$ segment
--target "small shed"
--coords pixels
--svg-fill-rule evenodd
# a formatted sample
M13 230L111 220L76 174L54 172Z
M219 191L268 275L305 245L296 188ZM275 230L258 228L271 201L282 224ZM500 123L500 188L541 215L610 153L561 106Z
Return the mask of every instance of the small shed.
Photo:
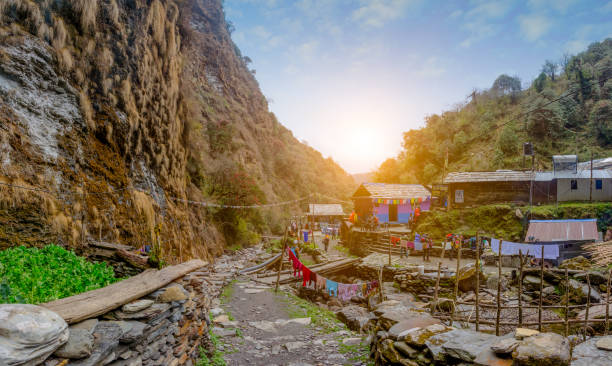
M559 245L560 261L580 255L586 254L582 249L582 244L592 243L600 240L597 225L597 219L566 219L564 220L530 220L529 226L525 238L525 242L530 243L537 243L545 245L554 244Z
M311 217L314 221L323 222L328 222L332 223L341 219L345 216L342 206L339 204L309 204L307 216Z
M420 211L428 211L431 206L431 192L422 185L413 184L362 183L352 197L355 203L355 210L359 217L367 217L372 214L376 215L379 221L383 223L408 223L418 207Z

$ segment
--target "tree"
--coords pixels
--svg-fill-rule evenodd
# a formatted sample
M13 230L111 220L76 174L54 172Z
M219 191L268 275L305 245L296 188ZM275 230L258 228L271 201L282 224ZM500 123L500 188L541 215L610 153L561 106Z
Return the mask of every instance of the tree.
M498 76L494 82L491 88L497 95L514 94L521 91L521 82L518 76L514 76L512 77L506 74L501 74L503 75Z
M400 183L400 165L395 158L389 158L382 163L379 168L374 175L374 181L382 183Z
M602 100L597 102L593 108L590 115L590 122L592 127L598 138L607 144L612 142L612 100Z
M528 108L534 110L528 115L527 126L527 131L530 137L541 139L544 138L550 138L556 136L561 125L562 121L562 113L559 107L556 103L548 104L550 100L540 95Z
M566 52L562 55L562 56L558 64L560 65L561 71L559 72L563 72L565 73L567 72L567 68L573 56L570 53Z
M557 64L550 60L546 60L544 65L542 67L542 72L549 76L553 82L555 79L555 77L558 66Z
M533 85L537 92L539 93L543 90L546 83L546 74L543 72L541 72L539 76L534 80Z
M518 142L518 138L513 130L510 126L505 126L501 132L498 138L497 144L501 152L502 152L506 155L512 155L516 154L517 150Z

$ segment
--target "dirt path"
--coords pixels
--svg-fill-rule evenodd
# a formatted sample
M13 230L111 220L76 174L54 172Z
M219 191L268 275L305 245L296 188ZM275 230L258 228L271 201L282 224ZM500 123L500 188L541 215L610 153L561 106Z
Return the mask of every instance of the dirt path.
M219 335L218 349L228 365L366 365L368 349L361 337L346 329L344 325L336 320L332 313L321 309L306 301L289 294L290 287L282 287L278 294L274 294L273 289L260 285L243 276L232 285L227 287L221 297L219 307L211 311L211 317L216 316L213 321L216 326L212 332Z

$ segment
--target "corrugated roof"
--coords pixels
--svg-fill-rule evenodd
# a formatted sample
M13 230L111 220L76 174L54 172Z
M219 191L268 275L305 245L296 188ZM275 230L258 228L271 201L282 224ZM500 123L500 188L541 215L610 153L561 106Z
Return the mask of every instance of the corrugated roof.
M612 157L608 157L606 158L593 160L593 169L607 169L612 168ZM591 165L591 164L590 160L586 162L582 162L578 163L578 169L590 169Z
M597 219L580 219L576 220L530 220L529 228L525 237L525 242L547 242L570 241L593 240L598 240Z
M364 192L358 196L353 195L356 197L363 196L375 198L400 199L421 198L426 198L431 196L431 194L424 186L416 184L397 184L375 183L363 183L358 189L355 194L359 193L364 188L369 195Z
M345 214L340 204L309 204L309 214L317 216L341 216Z
M496 182L519 181L530 181L534 176L534 172L529 171L498 170L500 171L488 172L453 172L448 174L444 179L444 183L453 183L476 182Z

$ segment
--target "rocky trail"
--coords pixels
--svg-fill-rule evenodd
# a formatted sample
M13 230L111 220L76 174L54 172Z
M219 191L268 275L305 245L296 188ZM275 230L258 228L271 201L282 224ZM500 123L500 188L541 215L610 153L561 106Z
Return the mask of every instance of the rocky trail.
M214 325L213 332L216 336L217 349L229 365L367 365L368 345L361 336L350 331L329 312L319 308L312 304L293 295L291 287L283 285L276 295L273 289L250 280L246 277L241 277L226 287L216 305L211 311L211 317Z

